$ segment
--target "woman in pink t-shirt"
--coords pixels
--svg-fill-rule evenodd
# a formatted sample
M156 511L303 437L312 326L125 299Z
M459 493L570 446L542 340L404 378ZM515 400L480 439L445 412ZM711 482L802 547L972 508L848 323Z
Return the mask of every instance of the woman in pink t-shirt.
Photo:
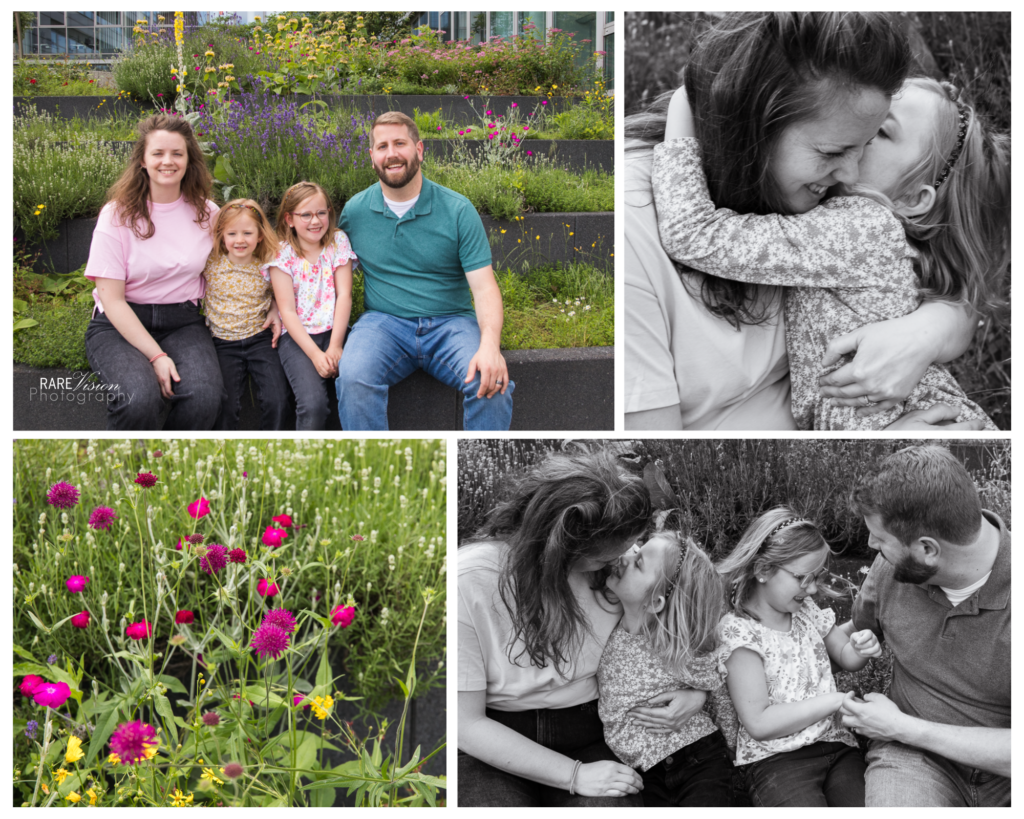
M163 428L170 430L207 430L213 427L221 405L222 377L211 336L197 304L205 291L201 274L214 243L210 225L219 208L209 199L213 182L191 127L184 119L158 114L143 121L127 167L110 191L94 231L85 275L96 283L94 316L86 332L86 350L90 364L108 390L108 430L156 430L166 400L172 405Z

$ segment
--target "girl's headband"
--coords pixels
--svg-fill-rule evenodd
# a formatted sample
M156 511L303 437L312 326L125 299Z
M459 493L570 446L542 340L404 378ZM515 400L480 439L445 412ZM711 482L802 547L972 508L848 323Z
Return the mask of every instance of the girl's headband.
M960 125L956 144L936 182L932 185L936 190L946 181L962 151L970 119L969 110L965 104L959 101L955 101L958 109Z
M667 595L671 594L677 582L687 550L688 544L688 540L681 537L679 539L679 553L677 563L668 581L665 594Z
M802 522L802 519L794 517L785 520L775 527L763 541L762 546L767 543L778 533L782 530L796 523Z

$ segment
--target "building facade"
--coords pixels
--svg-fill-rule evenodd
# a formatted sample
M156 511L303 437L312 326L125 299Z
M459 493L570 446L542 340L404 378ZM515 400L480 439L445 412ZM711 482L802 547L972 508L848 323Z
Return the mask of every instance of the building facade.
M98 12L34 12L35 21L22 31L21 44L25 57L63 55L94 59L114 56L128 47L132 40L132 30L139 21L145 21L151 30L162 28L173 29L174 12L124 11ZM200 25L215 17L217 13L205 12L185 12L186 27ZM161 23L158 19L161 15L165 20Z

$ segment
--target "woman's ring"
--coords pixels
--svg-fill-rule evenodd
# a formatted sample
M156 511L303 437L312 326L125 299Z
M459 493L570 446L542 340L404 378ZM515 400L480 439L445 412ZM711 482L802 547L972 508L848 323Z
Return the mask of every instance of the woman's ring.
M866 395L862 395L861 398L864 407L870 407L876 405L878 402L870 400L870 398Z

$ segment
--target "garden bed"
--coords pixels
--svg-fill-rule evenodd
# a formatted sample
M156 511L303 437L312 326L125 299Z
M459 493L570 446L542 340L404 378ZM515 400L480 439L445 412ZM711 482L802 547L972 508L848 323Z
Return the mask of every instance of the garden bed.
M504 355L516 386L512 430L614 430L614 347L505 351ZM15 364L13 380L14 430L44 432L95 431L106 430L106 406L97 394L71 387L81 384L84 373L56 368L37 368ZM388 422L392 430L424 431L462 430L462 396L419 370L389 391ZM258 430L260 420L251 389L243 399L240 430ZM335 398L333 394L327 429L340 430ZM51 390L46 385L61 385Z

